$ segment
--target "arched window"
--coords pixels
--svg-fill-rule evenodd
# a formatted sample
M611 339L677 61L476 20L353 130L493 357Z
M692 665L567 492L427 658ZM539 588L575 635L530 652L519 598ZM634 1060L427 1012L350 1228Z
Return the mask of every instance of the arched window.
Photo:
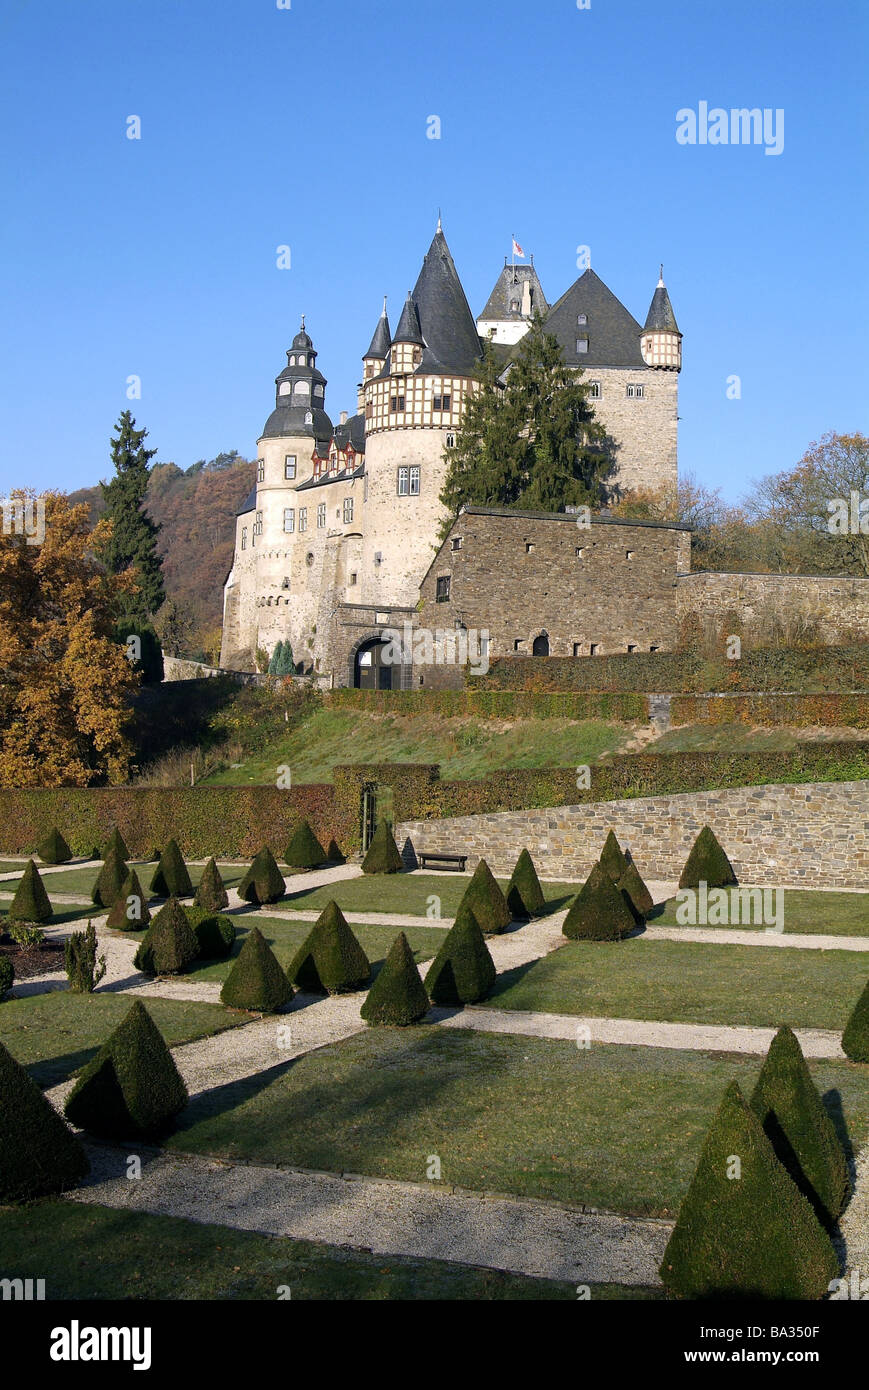
M548 634L544 632L539 635L533 640L532 649L533 656L549 656L549 641Z
M307 381L301 380L297 380L294 384L293 389L295 395L306 396L310 395L310 385Z

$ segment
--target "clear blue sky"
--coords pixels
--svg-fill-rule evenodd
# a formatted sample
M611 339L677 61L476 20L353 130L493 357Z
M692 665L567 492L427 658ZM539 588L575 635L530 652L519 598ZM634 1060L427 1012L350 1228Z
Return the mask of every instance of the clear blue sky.
M590 245L592 267L642 322L662 262L685 345L680 395L680 466L734 498L752 476L790 466L822 431L865 428L867 395L867 0L598 0L580 12L574 0L407 0L293 0L289 11L268 0L5 0L0 13L3 332L0 336L0 485L75 488L109 474L108 440L132 373L142 378L142 398L130 405L164 460L184 466L232 446L251 456L301 311L319 351L331 416L353 409L361 359L387 292L394 324L435 228L438 209L473 311L479 314L515 232L553 302L577 276L576 247ZM708 106L784 108L786 143L777 157L756 146L677 145L676 111ZM725 399L730 374L742 377L742 400ZM276 269L276 247L291 246L292 269ZM141 117L142 140L125 138L129 115ZM428 116L440 116L442 139L426 139Z

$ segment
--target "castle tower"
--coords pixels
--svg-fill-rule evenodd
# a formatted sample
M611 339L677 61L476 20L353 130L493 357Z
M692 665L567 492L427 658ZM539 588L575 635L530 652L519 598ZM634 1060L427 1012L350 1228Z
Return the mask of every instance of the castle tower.
M547 314L549 308L532 259L528 265L509 264L505 256L505 264L477 322L477 328L481 337L497 343L514 345L527 333L533 313Z
M440 222L413 290L407 295L399 322L387 348L388 325L383 317L364 361L366 374L362 384L366 434L366 490L361 601L384 606L415 606L420 582L432 558L443 511L439 498L446 469L445 452L454 441L467 395L474 389L473 373L482 355L480 338Z
M387 313L387 297L384 295L383 308L372 338L371 343L363 358L363 381L359 384L357 394L357 410L364 414L365 399L364 384L382 370L384 363L388 357L392 341Z
M681 371L681 337L663 277L663 266L661 266L660 277L651 302L641 338L641 352L647 366L677 371Z

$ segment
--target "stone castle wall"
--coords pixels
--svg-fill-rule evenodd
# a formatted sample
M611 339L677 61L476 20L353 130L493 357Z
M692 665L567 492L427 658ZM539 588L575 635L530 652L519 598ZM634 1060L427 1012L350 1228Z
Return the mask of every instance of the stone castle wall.
M590 367L584 370L583 381L600 383L601 396L591 402L597 418L619 444L616 454L618 484L623 489L653 489L675 487L677 480L678 372L670 370L644 368L626 369ZM627 386L641 384L645 391L641 398L627 396Z
M865 888L869 882L869 781L736 788L534 810L401 823L393 828L400 849L409 840L418 855L423 850L468 853L471 871L482 856L496 875L509 876L523 847L529 849L540 877L583 882L599 856L607 833L612 828L623 848L629 849L644 879L677 880L702 825L709 823L729 857L741 883L760 885L804 885L808 887Z
M737 574L698 571L679 574L676 593L679 618L692 611L718 630L728 610L738 611L748 634L762 619L765 623L774 614L786 623L802 618L819 623L828 642L869 639L869 578L768 574Z

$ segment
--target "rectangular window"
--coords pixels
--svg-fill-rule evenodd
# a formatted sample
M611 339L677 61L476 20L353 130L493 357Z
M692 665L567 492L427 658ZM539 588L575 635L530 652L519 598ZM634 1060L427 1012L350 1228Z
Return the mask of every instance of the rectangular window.
M626 388L626 393L628 398L644 398L644 386L639 384L628 384Z
M433 410L438 411L449 411L451 408L451 394L433 395Z
M582 643L573 643L573 657L580 657L582 654Z
M287 455L285 458L284 472L285 480L295 480L296 476L296 465L297 461L295 455Z
M260 459L257 462L257 482L264 482L264 460Z
M349 583L351 586L355 586L357 582L357 572L351 572L349 578Z
M295 508L284 508L283 513L283 529L285 533L290 533L294 531L295 527Z
M299 513L299 531L303 532L307 530L307 508L300 508Z
M408 495L409 487L409 469L405 466L400 466L397 471L397 491L399 496L404 496Z
M247 547L248 528L243 526L241 533L241 550L244 551Z
M576 353L582 355L588 352L588 338L576 338Z
M326 525L326 503L318 504L317 511L317 528L324 528Z
M437 578L436 585L436 603L445 602L449 601L450 595L450 588L451 576L443 576Z
M593 399L600 399L602 394L600 381L592 381L590 384L590 397Z
M411 466L410 469L409 489L410 495L415 496L419 495L420 491L420 466Z
M372 402L368 401L365 405L365 416L366 420L372 419L374 411Z
M256 534L262 534L263 528L263 512L257 510L255 520L255 530Z
M353 520L353 511L354 507L353 498L345 498L343 504L343 520L345 524L351 523Z
M590 643L589 649L590 655L594 656L599 654L599 644L595 643Z
M454 537L451 541L451 547L452 551L457 551L461 549L462 543L462 537Z
M395 413L405 411L405 395L395 395L390 397L390 412Z

